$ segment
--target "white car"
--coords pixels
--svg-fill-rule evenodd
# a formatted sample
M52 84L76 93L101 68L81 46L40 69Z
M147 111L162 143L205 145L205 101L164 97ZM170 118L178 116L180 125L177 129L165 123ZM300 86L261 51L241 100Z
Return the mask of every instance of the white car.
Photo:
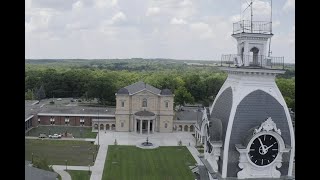
M57 101L61 101L63 99L59 98L58 97Z
M57 134L53 134L55 135L49 135L49 138L61 138L61 135Z

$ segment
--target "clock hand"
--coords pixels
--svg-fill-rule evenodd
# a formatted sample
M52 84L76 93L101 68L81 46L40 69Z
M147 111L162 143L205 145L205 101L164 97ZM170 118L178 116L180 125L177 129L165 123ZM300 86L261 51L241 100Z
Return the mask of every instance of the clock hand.
M273 144L266 148L265 150L267 150L272 147L275 143L273 143Z
M266 149L265 149L263 144L260 138L258 138L260 143L262 147L263 153L266 153Z

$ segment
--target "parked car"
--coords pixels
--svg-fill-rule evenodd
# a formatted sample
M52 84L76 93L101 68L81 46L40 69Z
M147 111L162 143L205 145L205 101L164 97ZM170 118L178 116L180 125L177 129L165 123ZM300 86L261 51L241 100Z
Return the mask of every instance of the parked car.
M47 135L45 134L41 134L40 133L39 138L47 138Z
M63 99L59 98L58 97L57 101L61 101Z
M55 138L53 139L61 138L61 135L57 134L53 134L55 135L49 135L49 138Z

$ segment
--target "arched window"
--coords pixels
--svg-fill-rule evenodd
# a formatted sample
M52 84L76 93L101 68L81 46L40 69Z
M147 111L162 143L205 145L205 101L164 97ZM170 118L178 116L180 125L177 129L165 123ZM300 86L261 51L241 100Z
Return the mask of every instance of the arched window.
M121 107L124 107L124 101L121 101Z
M165 127L166 129L168 125L166 124L168 123L165 123Z
M125 126L124 125L123 121L122 123L121 121L121 127Z
M142 107L147 107L147 100L148 99L144 98L142 103Z
M165 103L165 107L168 108L168 104L169 105L167 100Z

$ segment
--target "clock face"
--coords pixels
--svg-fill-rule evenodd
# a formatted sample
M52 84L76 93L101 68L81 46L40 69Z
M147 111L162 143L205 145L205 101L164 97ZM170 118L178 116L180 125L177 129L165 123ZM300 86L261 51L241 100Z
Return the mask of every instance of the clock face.
M265 166L273 162L277 156L277 155L279 151L279 145L277 140L274 136L267 134L263 134L265 135L261 135L255 138L250 146L250 149L248 155L249 155L249 159L255 164L259 166Z

